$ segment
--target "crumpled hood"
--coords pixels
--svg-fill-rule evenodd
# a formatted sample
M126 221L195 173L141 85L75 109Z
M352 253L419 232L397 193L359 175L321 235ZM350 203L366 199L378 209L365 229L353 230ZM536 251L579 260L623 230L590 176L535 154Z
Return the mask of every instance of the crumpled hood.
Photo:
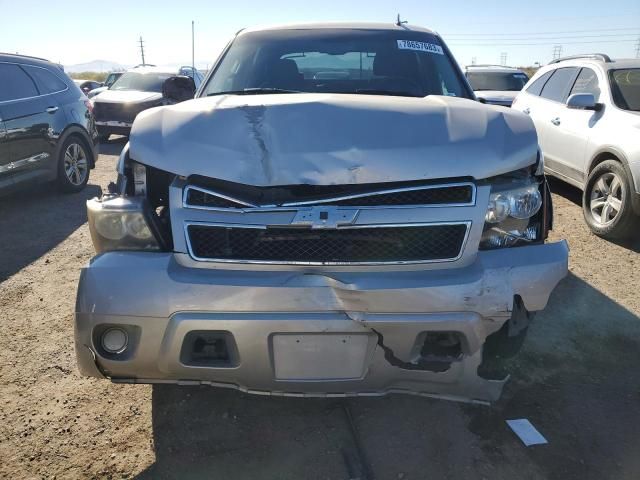
M98 102L113 103L133 103L146 102L154 100L159 100L162 98L162 94L157 92L153 92L133 90L106 90L96 96L94 101Z
M536 161L537 137L531 120L525 114L500 107L492 107L465 99L437 96L422 98L335 94L272 94L268 95L217 96L192 100L174 106L153 108L140 113L135 120L130 137L130 156L139 162L183 176L200 175L256 186L303 184L353 184L461 177L486 178L527 166Z

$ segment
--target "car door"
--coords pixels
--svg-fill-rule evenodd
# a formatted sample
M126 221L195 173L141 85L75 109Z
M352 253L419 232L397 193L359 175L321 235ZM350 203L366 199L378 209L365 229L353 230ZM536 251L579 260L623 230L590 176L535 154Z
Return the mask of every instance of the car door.
M513 103L512 108L520 111L530 116L536 128L539 144L543 145L543 121L548 115L549 106L546 100L539 97L545 84L556 70L552 70L545 73L531 83L522 93L518 95L516 99Z
M10 158L6 140L6 131L4 123L2 120L2 110L0 107L0 189L5 186L11 183L9 179L9 168Z
M36 85L34 78L27 73L26 66L10 63L0 63L0 76L3 80L4 85L0 92L0 107L5 127L5 146L8 156L10 174L16 178L21 175L29 177L49 174L51 161L54 161L55 137L54 125L59 122L59 116L64 114L57 103L54 95L42 94Z
M564 103L555 107L546 142L550 151L553 155L553 162L556 162L555 168L562 174L581 186L585 182L584 174L586 167L586 149L592 130L597 127L604 111L599 111L579 109L570 109ZM587 67L582 67L579 72L565 100L573 94L582 93L592 93L598 103L600 94L600 84L601 80L594 69Z
M580 180L575 164L571 159L576 157L576 152L586 144L568 134L569 131L575 131L575 125L571 128L574 118L568 111L565 102L580 70L578 67L565 67L556 69L543 88L540 97L546 105L537 121L543 133L543 139L541 146L545 159L546 167L559 175L575 182Z

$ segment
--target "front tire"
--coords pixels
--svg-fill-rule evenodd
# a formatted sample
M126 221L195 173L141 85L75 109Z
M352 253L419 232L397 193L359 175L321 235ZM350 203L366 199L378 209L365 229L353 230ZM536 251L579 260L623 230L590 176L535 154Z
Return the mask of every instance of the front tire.
M617 160L606 160L595 167L589 175L583 194L583 212L586 223L595 234L606 239L624 239L631 234L635 217L632 204L630 183L624 168Z
M89 179L90 159L90 151L83 140L79 137L75 135L71 135L63 144L58 159L58 168L57 183L61 191L68 193L80 192L86 185Z

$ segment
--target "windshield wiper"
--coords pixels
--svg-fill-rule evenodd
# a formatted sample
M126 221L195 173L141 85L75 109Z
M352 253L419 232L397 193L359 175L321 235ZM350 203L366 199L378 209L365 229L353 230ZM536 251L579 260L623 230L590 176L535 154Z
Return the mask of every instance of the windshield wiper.
M409 92L397 91L392 90L376 89L358 89L354 91L357 94L378 95L397 96L402 96L418 98L422 98L423 96L414 94Z
M258 87L256 88L246 88L241 90L229 91L216 92L207 94L207 96L228 95L250 95L288 93L305 93L297 90L291 90L276 88L262 88Z

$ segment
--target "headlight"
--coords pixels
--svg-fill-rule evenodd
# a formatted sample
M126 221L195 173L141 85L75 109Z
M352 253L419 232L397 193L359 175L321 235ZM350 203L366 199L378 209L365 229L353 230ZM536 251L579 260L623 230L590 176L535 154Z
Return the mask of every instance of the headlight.
M143 198L119 197L103 197L103 199L94 199L87 201L88 222L94 246L97 253L115 250L147 250L156 251L160 250L160 245L156 236L153 231L147 206Z
M542 198L538 184L535 183L521 188L492 193L490 196L488 209L484 220L489 223L501 223L509 217L519 219L528 219L537 213L542 205Z
M540 213L543 202L540 185L532 180L515 187L510 186L502 190L498 185L493 187L485 217L485 225L480 244L480 249L489 249L515 246L537 241L542 239L543 223Z

